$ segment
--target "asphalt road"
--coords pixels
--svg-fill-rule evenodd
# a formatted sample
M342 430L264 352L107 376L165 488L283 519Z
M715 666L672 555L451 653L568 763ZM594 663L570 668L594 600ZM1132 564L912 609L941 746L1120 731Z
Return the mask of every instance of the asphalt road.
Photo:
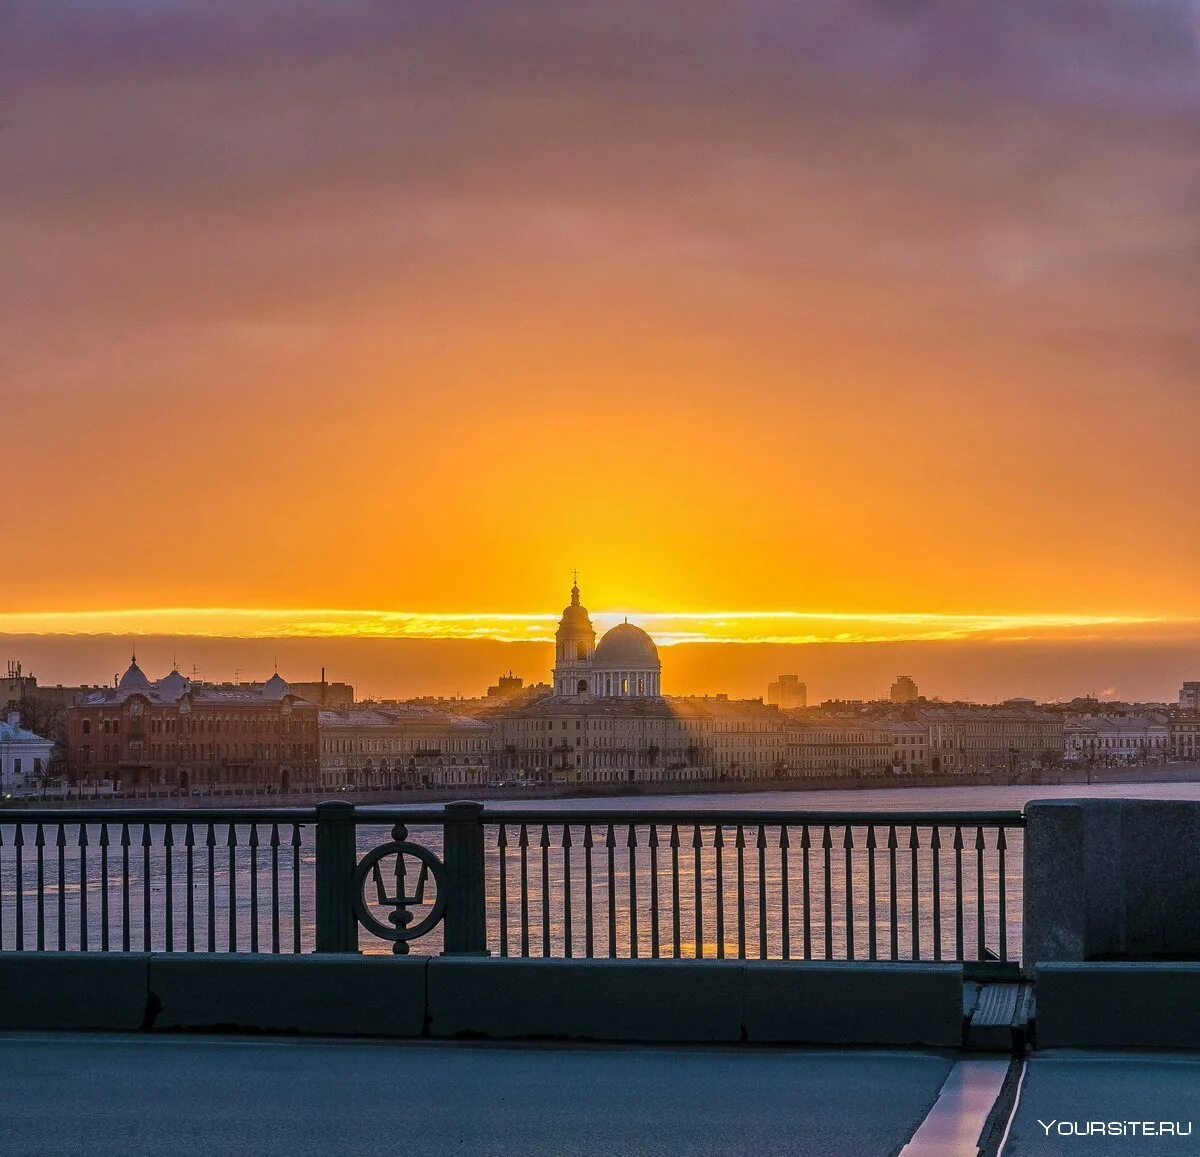
M950 1069L950 1059L916 1052L446 1044L429 1042L380 1043L187 1036L12 1035L0 1036L0 1152L27 1154L288 1154L393 1153L416 1154L795 1154L804 1157L878 1157L897 1152L925 1117Z
M1150 1155L1200 1154L1200 1057L1195 1054L1103 1054L1049 1051L1036 1054L1028 1064L1003 1157L1048 1157L1059 1154L1103 1154L1107 1157L1140 1157ZM1190 1137L1162 1134L1160 1122L1192 1126ZM1088 1122L1105 1123L1105 1134L1077 1135L1078 1128L1088 1129ZM1113 1133L1109 1125L1139 1122L1139 1129ZM1154 1122L1157 1135L1143 1135L1141 1122Z

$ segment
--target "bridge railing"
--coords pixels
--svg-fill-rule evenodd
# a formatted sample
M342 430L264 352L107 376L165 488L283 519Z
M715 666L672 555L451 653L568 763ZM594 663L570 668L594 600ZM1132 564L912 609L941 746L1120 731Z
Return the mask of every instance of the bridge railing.
M316 823L316 810L118 810L0 811L0 951L28 950L97 951L298 952L312 948L312 831Z
M1020 813L704 812L678 810L637 813L591 810L565 815L488 809L484 814L488 848L487 949L495 955L734 959L1011 961L1020 955L1021 821Z
M1021 945L1023 819L1020 812L830 812L715 810L617 810L610 807L486 808L473 802L423 807L357 807L341 801L296 809L12 811L0 813L0 951L47 950L292 953L308 951L489 954L498 957L1017 961Z

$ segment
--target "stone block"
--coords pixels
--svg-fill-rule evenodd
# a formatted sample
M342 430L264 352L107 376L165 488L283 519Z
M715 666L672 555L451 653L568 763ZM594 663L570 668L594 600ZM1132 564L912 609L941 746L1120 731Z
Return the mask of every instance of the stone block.
M147 1016L149 953L15 952L0 954L0 1028L7 1030L37 1029L130 1031L142 1028Z
M369 957L329 954L273 956L257 955L155 954L150 961L149 989L158 1011L152 1026L157 1029L232 1029L336 1035L412 1037L422 1035L425 1019L426 959L414 957Z
M1186 959L1200 957L1200 803L1188 801L1124 800L1033 800L1027 805L1024 853L1024 912L1023 959L1032 962L1054 961Z
M959 1046L963 1040L963 970L958 964L751 962L744 965L744 1021L748 1042L763 1043Z
M474 1036L498 1039L545 1038L656 1042L712 1042L740 1040L742 1016L742 967L739 962L655 960L524 960L436 958L430 961L428 985L430 1033L436 1037Z
M1029 801L1026 807L1023 862L1023 958L1050 959L1082 959L1084 951L1086 886L1083 865L1083 810L1076 800Z
M1107 962L1046 962L1036 967L1036 1040L1038 1048L1200 1048L1200 964L1156 962L1139 963Z

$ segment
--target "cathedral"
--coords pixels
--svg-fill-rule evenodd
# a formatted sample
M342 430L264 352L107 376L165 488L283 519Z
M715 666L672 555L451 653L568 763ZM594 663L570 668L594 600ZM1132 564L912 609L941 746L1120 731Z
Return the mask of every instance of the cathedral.
M555 696L575 696L588 695L600 698L626 698L653 699L661 696L661 666L656 645L646 632L627 621L612 628L596 643L596 634L587 611L580 601L580 591L576 580L571 590L571 601L564 611L557 630L553 683Z

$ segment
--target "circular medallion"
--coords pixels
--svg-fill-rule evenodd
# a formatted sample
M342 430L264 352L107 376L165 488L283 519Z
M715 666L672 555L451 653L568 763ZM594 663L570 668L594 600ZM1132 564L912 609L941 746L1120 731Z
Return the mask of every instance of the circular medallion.
M435 854L427 848L400 838L373 849L358 864L353 878L356 913L361 924L376 936L394 943L396 954L407 954L408 943L426 934L436 926L444 914L446 889L445 867ZM391 910L384 921L377 916L372 906ZM368 901L368 889L374 889L373 901ZM432 885L433 899L426 899ZM415 914L422 911L424 915L417 919Z

